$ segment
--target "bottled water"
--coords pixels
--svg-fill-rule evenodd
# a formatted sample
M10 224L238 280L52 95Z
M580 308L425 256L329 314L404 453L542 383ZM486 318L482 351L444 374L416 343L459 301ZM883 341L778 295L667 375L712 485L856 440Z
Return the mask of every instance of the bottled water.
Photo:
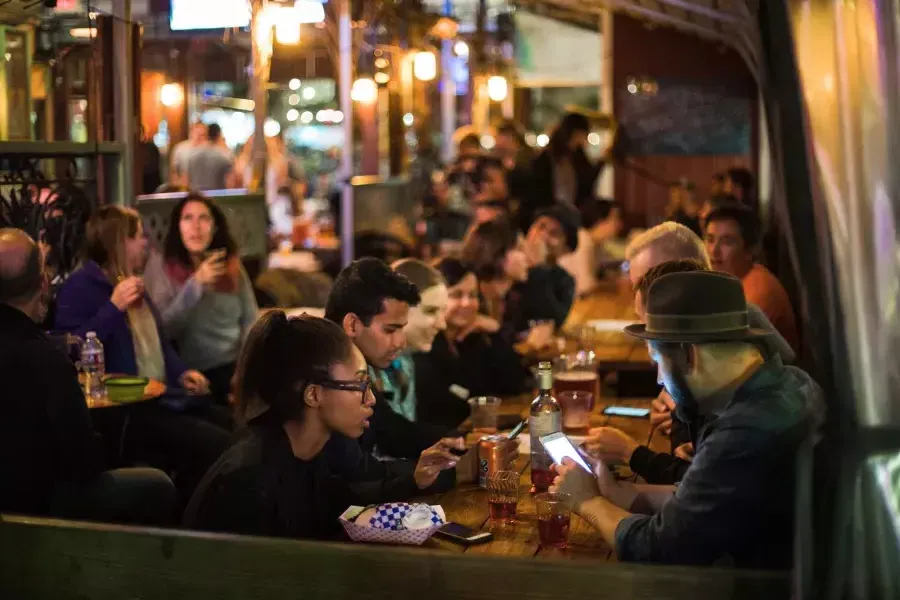
M84 377L85 395L90 398L96 399L104 397L104 389L103 378L105 374L105 358L103 345L97 337L96 332L88 332L85 341L82 351L81 360Z

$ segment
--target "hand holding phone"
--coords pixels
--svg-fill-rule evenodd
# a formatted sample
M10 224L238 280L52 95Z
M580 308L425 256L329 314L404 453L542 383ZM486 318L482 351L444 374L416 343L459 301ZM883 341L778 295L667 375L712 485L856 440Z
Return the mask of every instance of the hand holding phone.
M562 464L562 460L567 457L573 460L587 472L592 474L592 469L566 435L562 431L539 438L539 440L553 460L555 464Z

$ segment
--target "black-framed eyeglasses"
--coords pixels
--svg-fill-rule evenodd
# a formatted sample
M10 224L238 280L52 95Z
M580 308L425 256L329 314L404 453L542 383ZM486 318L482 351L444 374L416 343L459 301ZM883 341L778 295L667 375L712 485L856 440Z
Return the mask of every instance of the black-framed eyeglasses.
M362 396L362 401L365 402L369 388L372 382L369 380L335 380L324 378L311 381L310 383L318 385L330 389L342 391L361 392Z

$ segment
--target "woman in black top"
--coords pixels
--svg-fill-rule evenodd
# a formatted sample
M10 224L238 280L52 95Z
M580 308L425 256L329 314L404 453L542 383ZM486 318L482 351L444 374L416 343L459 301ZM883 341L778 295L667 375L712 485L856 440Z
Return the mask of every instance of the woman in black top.
M374 399L364 358L340 327L328 321L304 315L289 320L282 311L270 311L252 327L237 366L237 386L238 420L248 426L242 437L215 463L198 487L186 511L185 524L191 528L256 535L321 539L333 538L340 530L338 517L349 505L408 499L433 483L441 470L459 459L438 447L424 451L415 467L405 461L382 463L363 453L355 439L361 436L373 412Z
M479 301L478 281L471 269L456 259L444 258L433 264L447 282L449 299L446 315L446 329L434 339L430 352L414 354L416 379L417 413L418 420L452 428L458 427L470 414L466 399L471 396L517 394L529 388L529 373L520 357L513 348L499 333L500 325L494 320L478 313Z

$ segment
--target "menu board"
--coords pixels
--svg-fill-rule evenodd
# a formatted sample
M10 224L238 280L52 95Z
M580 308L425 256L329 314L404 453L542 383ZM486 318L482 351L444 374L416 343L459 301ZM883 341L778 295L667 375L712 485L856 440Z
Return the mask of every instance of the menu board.
M647 93L642 85L635 85L630 82L618 91L616 110L620 125L626 133L629 147L628 153L632 155L737 155L751 153L752 111L751 99L745 91L733 89L723 85L700 83L655 81Z

